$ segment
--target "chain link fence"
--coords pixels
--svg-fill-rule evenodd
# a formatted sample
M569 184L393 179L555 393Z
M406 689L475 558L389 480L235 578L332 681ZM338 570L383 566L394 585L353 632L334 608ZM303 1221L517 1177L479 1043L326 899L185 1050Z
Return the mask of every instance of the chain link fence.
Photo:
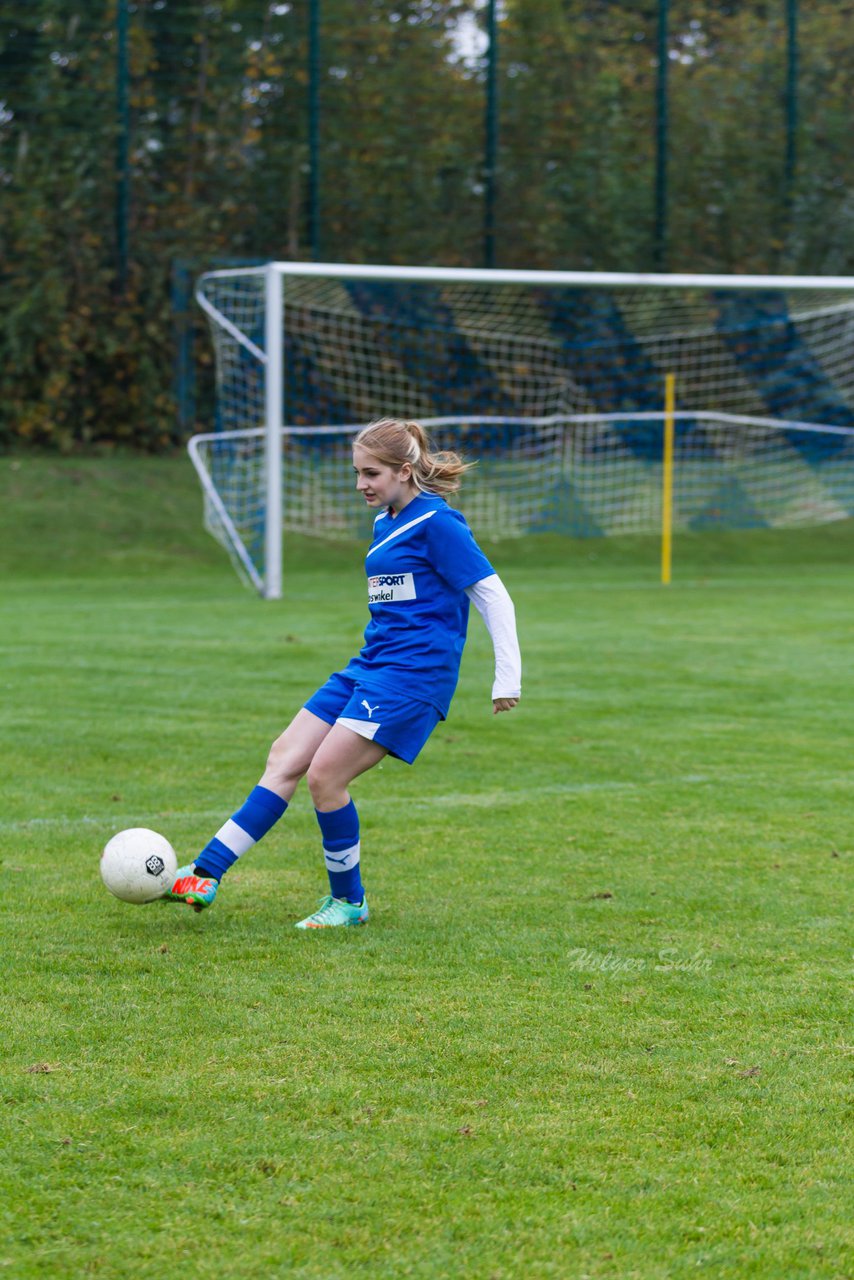
M815 0L799 14L796 111L792 107L792 0L666 0L406 0L294 0L7 0L0 20L0 306L5 316L0 358L0 442L26 441L64 448L103 441L160 450L180 441L204 415L190 385L196 329L188 299L189 277L218 262L320 256L330 260L543 267L648 270L663 258L671 270L847 272L854 270L854 159L850 146L854 74L854 7L845 0ZM661 145L667 146L666 244L662 246ZM667 93L662 106L659 43L666 8ZM197 342L196 363L205 388L207 350Z

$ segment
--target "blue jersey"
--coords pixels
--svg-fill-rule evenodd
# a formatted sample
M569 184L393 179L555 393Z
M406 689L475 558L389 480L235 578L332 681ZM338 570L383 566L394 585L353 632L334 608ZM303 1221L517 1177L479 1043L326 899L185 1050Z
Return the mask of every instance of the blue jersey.
M450 507L442 497L421 493L395 517L384 511L375 521L372 543L366 557L370 617L362 649L342 673L373 689L407 690L413 700L433 705L444 719L457 684L460 662L466 638L469 604L465 589L496 572L475 541L463 515Z

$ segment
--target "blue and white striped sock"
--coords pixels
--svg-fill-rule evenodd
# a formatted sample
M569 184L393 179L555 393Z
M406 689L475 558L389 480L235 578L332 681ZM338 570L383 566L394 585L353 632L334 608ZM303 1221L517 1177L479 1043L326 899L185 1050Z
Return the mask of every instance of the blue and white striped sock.
M287 802L274 792L260 785L255 787L243 805L223 826L207 844L195 861L196 873L220 880L230 867L274 826L287 809Z
M364 893L360 873L359 817L354 803L351 799L347 805L337 810L326 812L315 810L322 837L325 860L332 896L358 905L363 901Z

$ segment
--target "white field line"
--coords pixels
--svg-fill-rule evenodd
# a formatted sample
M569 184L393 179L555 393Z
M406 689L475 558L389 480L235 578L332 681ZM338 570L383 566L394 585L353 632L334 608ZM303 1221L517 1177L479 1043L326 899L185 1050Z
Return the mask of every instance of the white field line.
M599 793L629 793L655 789L685 786L732 786L747 784L754 787L763 785L766 780L763 776L740 774L736 776L695 774L638 781L616 781L560 783L523 789L470 793L439 793L421 797L395 796L378 797L376 802L379 806L424 811L445 807L500 808L529 802L533 797L554 796L580 796ZM136 812L123 814L83 815L79 817L37 817L15 820L0 820L0 833L67 827L98 827L108 832L136 825L147 825L152 821L164 824L194 822L223 823L224 808L201 810L165 810L153 817ZM852 787L851 775L836 777L800 778L816 788L840 788L846 791ZM301 819L310 816L309 811L302 813L297 808L294 815Z
M710 781L699 777L689 777L680 780L664 779L649 783L627 782L599 782L555 784L522 790L481 793L461 793L439 794L416 798L393 796L384 797L378 802L383 806L428 810L434 807L490 807L527 802L533 796L576 794L601 791L633 791L645 787ZM135 825L144 825L152 821L162 823L200 821L222 823L224 809L201 810L162 811L153 817L142 818L139 812L120 814L114 812L100 816L84 815L76 818L66 817L37 817L26 819L0 821L0 831L22 831L41 828L87 826L100 827L106 830L116 830Z

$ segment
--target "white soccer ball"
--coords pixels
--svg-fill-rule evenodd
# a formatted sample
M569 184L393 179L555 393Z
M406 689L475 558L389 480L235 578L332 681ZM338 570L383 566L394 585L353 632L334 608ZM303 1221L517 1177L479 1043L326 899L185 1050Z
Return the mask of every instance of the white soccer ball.
M132 828L121 831L111 838L103 850L100 861L101 877L108 890L122 901L137 904L147 903L162 897L173 884L177 868L176 854L169 842L157 832L144 828Z

